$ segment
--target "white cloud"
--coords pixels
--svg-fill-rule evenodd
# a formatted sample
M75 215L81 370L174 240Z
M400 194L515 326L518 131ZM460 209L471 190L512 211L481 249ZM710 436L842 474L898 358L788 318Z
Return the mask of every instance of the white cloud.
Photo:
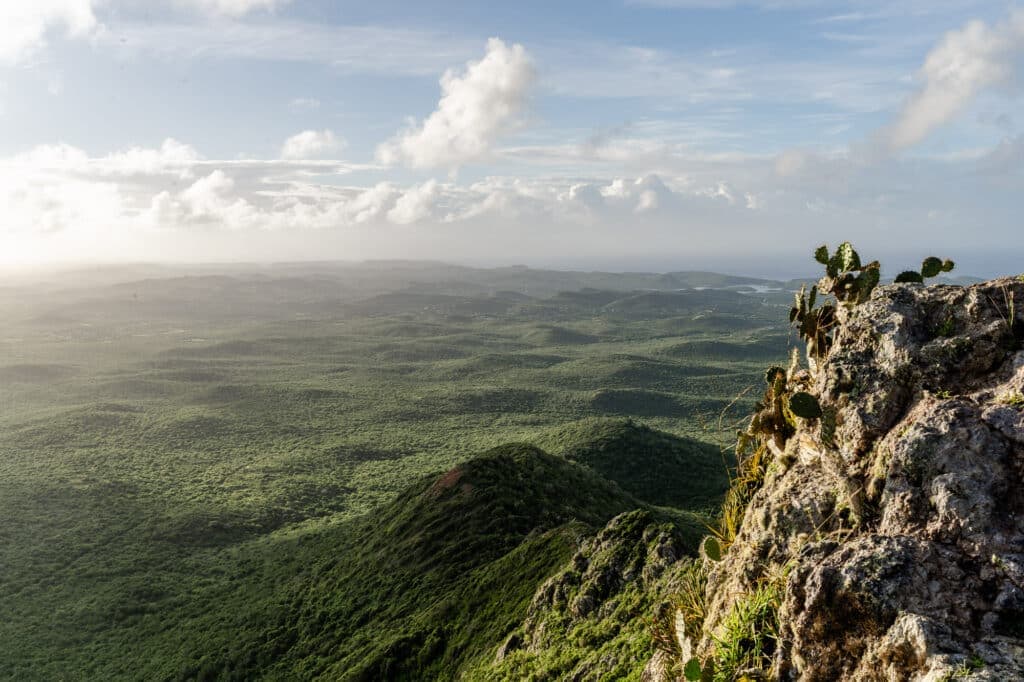
M97 158L91 158L82 150L66 144L40 145L25 153L13 157L10 162L37 172L49 172L84 175L115 176L123 177L168 175L189 178L194 167L201 161L201 157L193 147L169 138L157 149L136 147Z
M434 31L376 26L337 25L275 18L275 21L214 23L184 23L128 21L119 24L116 32L101 33L97 38L99 44L120 54L146 53L169 59L193 59L198 55L234 59L324 64L341 73L401 74L426 77L435 75L453 63L470 59L479 49L478 42Z
M283 145L281 152L281 158L294 160L311 159L321 157L339 151L344 148L345 142L331 131L326 129L321 131L307 130L288 138Z
M431 217L435 208L435 203L438 196L438 183L432 179L420 185L412 187L401 195L397 200L394 207L387 214L387 218L393 223L402 225L415 223Z
M724 200L731 205L736 203L736 199L732 190L728 183L723 181L719 181L716 186L712 187L704 188L698 191L698 195L716 199L720 199Z
M49 35L58 32L74 37L86 36L97 27L98 23L93 10L94 0L4 0L0 5L0 64L15 64L25 59L44 46Z
M12 65L23 61L47 45L48 37L63 35L70 38L80 38L102 34L100 22L97 17L97 10L110 6L123 5L130 8L135 3L124 0L1 0L0 5L0 65ZM145 4L138 3L143 7L169 6L196 12L211 17L224 17L237 18L255 11L272 11L287 4L292 0L158 0ZM106 36L112 39L123 40L123 32L119 30L117 36ZM57 86L51 83L51 91Z
M144 174L153 175L168 173L189 177L193 165L201 159L197 151L191 146L168 137L158 149L151 149L136 147L126 151L109 155L99 160L99 165L112 173L128 175Z
M827 0L628 0L628 4L633 5L670 9L712 9L719 10L732 9L740 7L753 7L764 10L787 10L811 8L826 5Z
M961 29L947 33L943 39L927 56L919 74L924 84L906 103L897 121L884 132L890 150L899 150L915 145L935 130L950 121L967 106L976 95L985 88L1008 83L1014 74L1016 55L1024 49L1024 10L1013 10L1006 21L990 27L981 21L970 21Z
M293 98L289 103L289 107L294 110L316 110L320 108L321 104L320 100L315 98L305 98L301 97L299 98Z
M390 183L382 182L361 192L343 205L345 215L354 223L365 223L374 220L387 213L394 204L398 192Z
M227 198L235 187L234 181L222 171L218 169L197 181L181 193L181 198L195 214L204 215L212 215L217 213L223 206Z
M600 194L614 204L628 204L634 213L647 213L671 203L673 192L657 174L649 173L631 182L624 179L618 178L600 189Z
M801 153L779 164L774 157L688 158L663 174L560 174L544 177L492 177L466 184L430 181L405 185L370 180L351 186L338 181L349 168L336 162L205 159L191 146L170 139L157 148L137 148L96 157L68 145L43 146L0 162L0 259L39 259L45 244L60 245L66 258L116 259L133 243L135 258L234 259L242 258L405 257L452 259L514 259L533 263L542 258L620 258L674 258L678 254L735 254L735 246L781 256L822 241L836 242L857 233L857 246L874 257L894 248L911 250L931 230L930 243L957 258L956 227L969 223L986 243L1011 241L1019 222L1014 181L1022 167L1019 138L1012 138L989 159L885 160L874 166L860 165L848 156ZM934 188L955 182L963 191L935 194ZM326 243L346 244L347 251L325 251ZM257 242L288 249L255 251ZM220 251L206 251L202 245L214 243ZM372 178L379 169L359 169Z
M414 126L378 147L377 158L385 164L403 163L416 168L443 167L455 168L465 163L486 157L499 137L521 124L520 117L535 73L525 49L519 44L508 45L498 38L488 40L486 54L482 60L468 63L463 75L448 70L440 80L442 96L435 111L419 126Z
M261 10L272 11L290 2L292 0L175 0L176 4L184 7L193 8L207 14L218 16L237 17L242 16L251 12Z
M120 217L126 208L124 199L117 184L112 182L66 178L58 182L42 177L15 177L0 172L0 211L4 216L5 232L56 233L73 226L80 228L93 228L110 227L110 219Z

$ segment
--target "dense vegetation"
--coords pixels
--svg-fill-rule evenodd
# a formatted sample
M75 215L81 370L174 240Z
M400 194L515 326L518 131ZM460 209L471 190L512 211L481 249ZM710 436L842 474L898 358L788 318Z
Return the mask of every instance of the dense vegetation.
M191 272L98 271L61 279L9 282L0 288L0 516L0 604L0 678L41 679L247 677L272 665L283 676L403 677L415 670L443 678L488 655L521 618L535 587L616 512L651 505L691 543L700 530L696 514L714 506L726 483L719 449L709 445L719 412L747 387L759 383L764 361L784 358L789 336L781 324L790 296L779 284L701 274L629 275L472 270L430 265L390 264ZM461 483L436 497L430 491L446 470ZM480 455L507 442L535 443L556 458L525 445Z

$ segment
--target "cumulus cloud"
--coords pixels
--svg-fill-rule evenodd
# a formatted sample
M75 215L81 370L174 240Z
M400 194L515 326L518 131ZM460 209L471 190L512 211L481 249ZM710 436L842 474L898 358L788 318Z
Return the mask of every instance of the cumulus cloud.
M0 64L15 64L30 56L45 45L48 35L58 32L75 38L87 35L99 25L93 10L94 0L8 0L0 3Z
M388 165L402 163L417 168L442 167L455 168L465 163L486 157L499 137L521 125L520 117L535 74L526 50L519 44L508 45L496 37L488 41L485 56L479 61L468 63L463 74L448 70L440 80L442 94L436 110L419 125L414 125L377 148L378 160Z
M382 182L372 187L360 192L342 205L342 213L352 222L357 224L370 222L377 219L388 212L394 204L398 192L391 183Z
M628 203L634 213L652 212L670 202L673 192L657 174L647 174L631 182L621 178L616 179L600 190L601 195L618 204Z
M402 225L415 223L431 217L434 212L436 200L438 196L438 183L432 179L418 186L414 186L404 193L396 200L395 205L387 214L387 218L393 223Z
M330 130L325 129L321 131L307 130L290 137L285 142L281 151L281 158L296 160L319 158L338 151L344 148L345 142Z
M897 121L884 132L890 150L897 151L915 145L935 130L951 120L967 106L979 92L987 88L1008 83L1014 75L1016 57L1024 50L1024 10L1014 10L1004 22L991 26L976 20L968 22L963 28L947 33L940 43L929 52L919 74L923 85L905 104Z
M197 181L181 193L181 197L193 212L199 215L212 215L220 212L235 186L234 181L222 171L218 169Z

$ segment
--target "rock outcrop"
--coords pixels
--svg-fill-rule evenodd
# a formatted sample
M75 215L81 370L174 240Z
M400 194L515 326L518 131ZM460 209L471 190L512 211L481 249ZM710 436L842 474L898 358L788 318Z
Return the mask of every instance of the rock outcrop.
M536 590L523 625L508 636L490 665L469 675L470 679L493 680L552 679L576 681L624 679L632 676L652 654L648 617L672 590L672 579L678 570L691 561L687 556L687 545L673 524L657 518L649 511L638 510L618 515L593 537L581 541L578 550L567 563ZM673 661L662 661L668 670Z
M835 417L834 439L824 444L818 420L802 420L781 456L775 458L746 510L739 534L721 561L710 562L704 626L695 647L698 658L711 658L736 610L767 584L776 589L775 633L769 634L770 676L790 680L1024 680L1024 281L1015 277L967 287L902 284L877 288L868 302L840 312L841 326L828 355L810 371L808 386L826 413Z

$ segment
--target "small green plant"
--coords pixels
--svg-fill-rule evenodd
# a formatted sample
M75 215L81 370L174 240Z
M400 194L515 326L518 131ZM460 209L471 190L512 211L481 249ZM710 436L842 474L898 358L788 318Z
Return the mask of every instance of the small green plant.
M663 605L650 623L650 632L656 647L682 662L684 678L702 680L702 670L699 661L691 656L694 636L701 631L706 614L705 607L705 595L708 577L708 568L706 562L700 559L689 561L680 575L678 583L678 591L670 597L668 603ZM696 677L689 677L693 670L696 665Z
M708 575L708 568L705 561L697 560L690 562L681 575L679 581L679 590L671 599L675 607L674 629L675 640L667 651L681 657L683 665L683 677L687 680L699 680L710 679L709 672L703 669L699 660L692 657L692 642L701 631L706 614L705 607L705 597Z
M984 668L985 664L984 660L976 654L972 654L972 656L964 660L955 668L947 672L940 678L940 682L951 682L955 680L970 678L971 674Z
M686 633L699 633L706 615L705 605L705 593L708 577L708 568L704 562L699 560L694 560L686 567L679 580L679 589L673 600L678 612L682 615Z
M933 256L924 259L920 272L911 270L902 272L894 279L895 283L923 283L926 278L934 277L943 272L950 272L955 268L955 263L951 260L942 260Z
M779 620L780 590L773 582L765 581L754 592L736 601L722 624L721 635L714 638L714 649L711 659L714 666L713 679L717 682L730 682L739 678L744 671L752 670L770 671L779 636Z
M1018 391L1002 393L996 398L996 402L1019 409L1024 409L1024 393Z
M1004 285L1000 287L1003 298L1003 308L990 296L987 297L1004 323L1009 333L1013 338L1012 347L1014 350L1019 349L1024 341L1024 320L1018 320L1016 311L1015 292ZM1002 312L1005 307L1006 313Z
M935 329L937 336L949 338L954 335L956 330L956 320L951 316L949 316Z

